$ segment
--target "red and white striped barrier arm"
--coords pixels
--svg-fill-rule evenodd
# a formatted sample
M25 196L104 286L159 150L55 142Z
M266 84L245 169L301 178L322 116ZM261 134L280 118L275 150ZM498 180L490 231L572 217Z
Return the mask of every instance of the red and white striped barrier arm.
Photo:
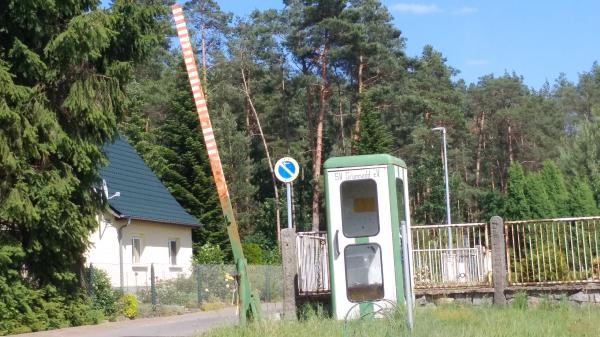
M187 72L192 91L195 104L209 159L212 171L223 212L230 222L234 222L233 211L229 194L213 130L209 116L206 102L199 76L194 54L186 24L182 8L180 4L175 4L171 6Z

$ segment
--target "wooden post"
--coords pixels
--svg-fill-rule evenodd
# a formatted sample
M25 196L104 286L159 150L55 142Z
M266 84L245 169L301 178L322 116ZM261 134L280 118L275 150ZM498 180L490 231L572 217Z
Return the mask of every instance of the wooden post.
M284 294L283 311L284 319L294 320L297 318L296 313L296 291L297 269L297 265L296 232L296 228L286 228L281 230L281 247L283 271L284 280L283 281Z
M503 219L498 216L493 216L490 221L491 233L492 271L494 291L494 304L499 305L505 305L506 303L505 291L507 286L507 275L506 252L506 248L504 234L504 226Z

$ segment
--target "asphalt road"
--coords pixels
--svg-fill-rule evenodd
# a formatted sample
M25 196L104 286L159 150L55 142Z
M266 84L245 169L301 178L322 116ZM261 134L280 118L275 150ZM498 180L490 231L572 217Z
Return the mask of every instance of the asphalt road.
M166 337L193 336L216 327L235 324L238 321L235 308L227 308L225 309L207 312L199 312L173 316L152 318L147 318L125 321L104 323L97 325L85 326L31 333L15 335L19 337L77 337L82 336L93 337ZM273 313L281 311L281 304L272 304L267 306L263 304L263 311L273 316Z

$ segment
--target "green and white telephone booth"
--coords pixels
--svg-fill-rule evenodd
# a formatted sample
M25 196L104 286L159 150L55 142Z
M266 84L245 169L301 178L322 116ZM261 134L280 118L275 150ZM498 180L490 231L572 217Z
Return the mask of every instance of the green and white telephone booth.
M332 299L332 309L336 318L354 317L373 311L375 305L379 308L396 304L404 306L406 290L412 289L412 284L408 285L409 289L405 289L400 226L405 222L408 234L407 239L410 244L410 224L408 198L407 171L405 163L401 160L390 155L378 154L330 158L324 163L325 173L326 202L328 225L328 237L330 276Z

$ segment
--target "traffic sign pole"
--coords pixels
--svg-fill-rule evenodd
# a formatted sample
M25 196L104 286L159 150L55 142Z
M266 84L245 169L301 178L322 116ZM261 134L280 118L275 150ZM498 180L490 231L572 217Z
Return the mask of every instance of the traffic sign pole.
M286 183L287 197L287 210L288 224L288 228L292 228L293 227L292 210L292 194L291 192L292 184L293 183L290 182Z
M285 157L278 160L275 165L275 175L277 179L286 184L287 200L287 208L288 228L293 228L292 201L292 182L298 177L299 171L299 166L296 160L290 157Z

